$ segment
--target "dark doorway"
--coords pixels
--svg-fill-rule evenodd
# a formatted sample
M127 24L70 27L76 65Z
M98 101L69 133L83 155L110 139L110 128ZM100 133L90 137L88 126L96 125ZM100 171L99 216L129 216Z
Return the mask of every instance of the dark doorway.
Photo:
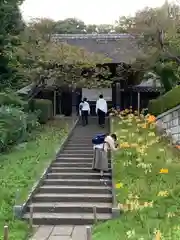
M66 116L71 116L72 114L72 89L70 88L66 88L68 89L63 89L61 95L61 114L65 115Z

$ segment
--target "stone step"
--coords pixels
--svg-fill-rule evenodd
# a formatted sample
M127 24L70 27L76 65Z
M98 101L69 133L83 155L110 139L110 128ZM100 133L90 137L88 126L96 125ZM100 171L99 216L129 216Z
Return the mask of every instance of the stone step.
M94 154L93 149L92 138L97 134L101 134L101 131L107 131L104 129L99 129L98 126L92 126L83 127L80 125L74 129L73 133L61 152L60 152L52 163L48 173L42 184L32 197L31 201L31 205L33 208L33 225L90 225L94 223L93 207L96 206L97 215L97 219L104 221L112 218L112 188L111 165L109 160L109 172L105 173L103 180L100 175L100 171L92 170L92 163ZM28 220L30 207L29 205L23 219ZM97 119L94 120L97 124Z
M100 174L99 172L85 173L81 172L83 173L75 173L68 172L64 173L48 173L47 176L48 179L71 179L69 178L74 179L100 179ZM111 174L109 173L104 173L104 177L109 179L111 178Z
M94 222L94 217L93 213L34 213L33 218L33 224L36 225L86 225L93 224ZM98 213L97 215L97 219L100 221L105 221L111 219L112 215L113 214L105 213ZM24 219L27 220L30 218L30 214L28 213L27 213L24 215Z
M98 134L97 131L97 129L88 129L90 130L86 129L85 131L85 129L79 130L77 128L76 132L75 130L71 136L72 138L75 137L79 138L84 136L86 138L92 138L92 136Z
M92 139L94 136L94 135L98 134L93 132L93 131L89 133L87 133L88 135L85 134L80 132L72 134L70 140L76 140L74 139L80 140L78 139L92 140Z
M33 212L37 212L39 213L43 212L56 213L93 213L93 208L96 207L96 212L99 213L112 213L112 204L110 203L92 202L66 202L62 203L60 202L56 202L50 203L52 202L47 202L45 203L32 203L31 205L27 207L27 212L31 211L30 210L30 206L33 208Z
M111 193L105 194L98 194L78 193L74 194L64 193L59 194L59 193L54 194L52 193L38 193L36 194L35 194L32 200L32 202L97 202L112 203L112 195Z
M85 193L92 194L107 194L112 193L111 187L105 186L106 185L96 186L67 186L49 185L45 185L40 187L38 193L45 193L49 194L53 193L54 194L59 193L57 194L65 193L72 194L76 193L81 194Z
M84 133L80 134L79 132L77 137L77 134L73 134L70 139L71 140L79 140L83 139L88 140L92 140L92 139L94 135L92 134L88 136L84 136Z
M68 142L68 144L72 144L76 143L77 144L87 144L92 145L92 141L90 140L80 139L82 140L74 140L76 139L72 140L70 139Z
M79 154L92 155L94 151L93 148L93 147L90 149L65 149L63 150L63 154L76 154L74 155Z
M89 143L76 143L76 140L74 143L70 143L68 142L66 146L67 147L89 147ZM91 143L91 145L92 145L92 144Z
M78 168L78 166L74 167L67 166L69 167L51 167L49 171L49 173L67 173L65 172L74 173L81 173L81 172L85 173L89 173L96 172L90 167ZM112 173L111 172L111 170L110 168L108 172Z
M89 150L93 150L93 146L92 145L82 146L81 145L77 146L73 146L69 145L71 146L67 145L64 149L65 150L72 150L70 151L74 150L77 151L77 150L82 151L86 150L84 151Z
M78 139L74 138L75 139L72 138L68 141L71 142L72 144L72 142L76 143L80 143L80 142L84 143L88 143L92 145L92 136L90 140L90 138L88 139L84 139L83 137Z
M81 163L85 164L88 163L92 165L93 158L81 158L77 157L79 158L75 157L77 158L70 157L72 158L63 157L59 157L52 163L74 163L76 164ZM108 163L111 164L111 162L109 159Z
M63 162L61 161L65 162L63 161L70 162L79 162L83 163L81 162L88 163L89 162L90 163L91 162L92 163L93 158L91 157L83 158L85 157L73 157L73 156L69 158L70 157L59 156L56 158L56 162Z
M82 158L83 156L84 160L86 158L93 158L93 150L92 153L64 153L64 152L59 154L58 156L57 154L57 158L61 157L65 157L68 158L66 157L72 158L70 157L76 158L80 158L78 157Z
M71 168L73 167L81 169L86 168L91 168L92 170L92 161L88 162L85 162L85 163L81 161L79 162L80 161L76 162L72 161L73 162L68 162L62 161L64 162L55 162L50 166L55 167ZM111 165L109 162L109 167L110 169Z
M112 181L109 179L104 182L99 180L98 178L98 180L92 179L45 179L44 182L44 184L49 185L53 185L70 186L77 186L75 187L82 186L102 186L106 185L111 187L112 185Z

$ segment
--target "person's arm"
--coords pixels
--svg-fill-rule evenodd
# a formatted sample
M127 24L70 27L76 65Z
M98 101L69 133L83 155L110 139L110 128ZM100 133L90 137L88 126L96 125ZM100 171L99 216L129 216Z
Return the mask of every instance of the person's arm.
M81 111L82 103L80 103L79 106L79 113L80 117L82 112Z
M115 151L119 148L116 148L115 141L109 136L107 136L105 140L105 142L107 142L111 150Z
M88 113L90 116L90 106L88 102Z

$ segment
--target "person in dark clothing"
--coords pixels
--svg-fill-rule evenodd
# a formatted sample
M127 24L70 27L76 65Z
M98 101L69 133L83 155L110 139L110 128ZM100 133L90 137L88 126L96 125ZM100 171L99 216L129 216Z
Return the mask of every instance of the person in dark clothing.
M90 113L90 106L88 102L87 103L87 98L82 99L84 100L79 104L79 113L82 119L82 125L84 126L88 124L88 117Z
M98 124L103 127L105 124L105 119L107 112L107 103L105 99L104 100L102 93L99 97L99 98L96 103L96 113L98 116Z

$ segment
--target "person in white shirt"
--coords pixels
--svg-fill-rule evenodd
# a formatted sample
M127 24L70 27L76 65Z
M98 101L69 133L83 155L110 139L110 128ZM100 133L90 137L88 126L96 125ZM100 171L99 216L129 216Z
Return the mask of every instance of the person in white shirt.
M79 113L82 118L82 125L84 126L88 124L88 116L90 113L90 106L88 102L87 103L87 98L82 99L84 100L79 104Z
M112 134L110 135L106 135L105 140L104 138L104 143L96 145L94 145L94 157L92 167L93 170L100 170L101 177L103 176L104 172L108 171L108 151L115 151L119 148L118 147L116 143L117 138L116 134Z
M96 113L98 116L98 121L99 125L103 127L105 124L105 117L107 113L107 103L105 99L104 100L102 93L99 97L99 98L96 103Z

